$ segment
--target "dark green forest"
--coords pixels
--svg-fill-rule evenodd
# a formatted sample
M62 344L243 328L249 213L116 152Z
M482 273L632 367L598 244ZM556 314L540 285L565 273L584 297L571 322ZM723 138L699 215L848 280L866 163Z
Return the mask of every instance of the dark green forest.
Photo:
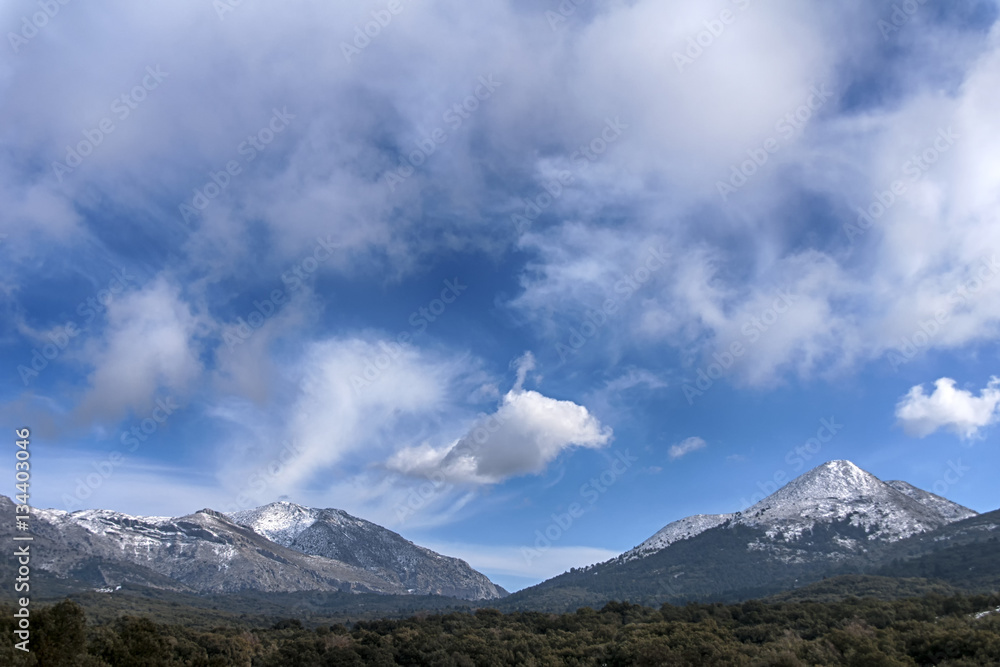
M127 615L98 623L89 622L84 608L70 599L33 611L31 654L13 649L13 608L0 608L0 664L16 666L221 666L297 667L353 665L427 665L461 667L479 665L723 665L755 666L846 665L861 667L907 665L1000 665L1000 613L982 613L1000 607L1000 594L950 595L934 594L893 600L849 596L832 602L806 599L650 607L612 601L599 610L586 607L572 613L514 612L505 614L495 609L445 613L424 612L404 619L367 620L311 626L296 618L278 620L264 627L231 622L208 628ZM840 584L815 586L816 598L835 597ZM871 580L874 594L893 593L879 590L879 580Z

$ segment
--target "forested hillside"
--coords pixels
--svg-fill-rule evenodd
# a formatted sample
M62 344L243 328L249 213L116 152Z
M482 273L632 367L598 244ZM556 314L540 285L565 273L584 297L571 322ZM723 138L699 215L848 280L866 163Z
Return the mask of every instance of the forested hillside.
M201 631L127 615L105 625L88 625L83 610L69 599L33 614L33 653L25 654L12 648L12 609L0 609L0 663L5 665L84 666L207 666L303 667L345 665L433 665L461 667L476 665L779 665L783 666L814 665L886 666L899 665L1000 665L1000 595L949 596L935 595L889 601L849 597L835 602L794 601L769 603L757 600L734 604L695 604L657 609L624 603L610 603L598 611L587 607L562 615L533 612L504 613L484 608L472 613L453 613L309 628L296 619L281 620L267 629L229 625Z

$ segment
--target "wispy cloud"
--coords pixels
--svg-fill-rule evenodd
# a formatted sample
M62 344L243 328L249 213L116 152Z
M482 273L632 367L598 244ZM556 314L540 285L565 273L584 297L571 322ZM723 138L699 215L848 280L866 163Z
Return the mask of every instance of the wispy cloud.
M678 459L690 453L707 447L707 443L704 439L694 436L685 439L679 443L672 445L669 450L669 457L673 460Z

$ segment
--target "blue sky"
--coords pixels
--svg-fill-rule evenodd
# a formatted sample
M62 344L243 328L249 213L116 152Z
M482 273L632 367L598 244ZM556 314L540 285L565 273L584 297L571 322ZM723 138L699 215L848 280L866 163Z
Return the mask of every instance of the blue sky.
M101 6L6 3L0 10L7 42L0 64L0 190L2 421L33 430L32 500L37 506L164 515L254 506L278 499L341 508L471 564L512 590L632 548L668 522L691 514L736 511L825 460L846 458L884 479L903 479L983 512L996 507L1000 249L1000 33L995 2L685 3L645 0L364 2L351 6L186 0L151 9L114 1Z

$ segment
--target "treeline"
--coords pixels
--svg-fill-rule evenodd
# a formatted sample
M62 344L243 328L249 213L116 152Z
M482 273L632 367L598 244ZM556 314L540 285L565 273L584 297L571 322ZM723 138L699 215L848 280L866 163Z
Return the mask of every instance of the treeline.
M13 608L0 608L0 665L53 667L210 666L298 667L356 665L425 665L463 667L481 665L719 665L759 666L840 665L872 667L904 665L1000 665L1000 613L981 614L1000 607L1000 594L959 596L934 595L891 601L851 598L836 602L800 602L667 605L657 609L626 603L609 603L598 611L588 608L561 615L536 612L503 613L484 608L472 613L428 614L400 620L359 621L353 624L306 628L296 619L281 620L269 628L219 627L205 631L128 615L104 625L88 625L83 609L70 599L32 613L32 652L27 654L13 648Z

